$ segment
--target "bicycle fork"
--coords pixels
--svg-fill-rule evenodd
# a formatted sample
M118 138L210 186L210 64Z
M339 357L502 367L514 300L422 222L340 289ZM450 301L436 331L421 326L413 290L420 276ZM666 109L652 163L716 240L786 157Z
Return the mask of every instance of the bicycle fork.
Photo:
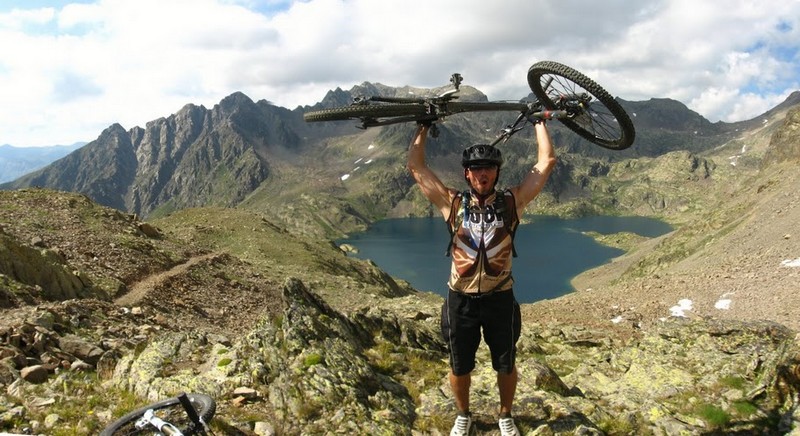
M183 436L183 433L175 426L155 416L153 409L146 411L142 417L137 421L135 425L137 429L142 430L148 427L152 426L158 429L163 434L169 436Z

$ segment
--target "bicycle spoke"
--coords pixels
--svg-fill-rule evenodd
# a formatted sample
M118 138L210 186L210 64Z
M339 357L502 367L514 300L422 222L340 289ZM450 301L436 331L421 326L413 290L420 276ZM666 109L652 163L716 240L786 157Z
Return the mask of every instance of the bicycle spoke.
M589 78L577 71L565 65L550 61L541 61L531 66L528 72L528 82L534 94L548 110L566 110L571 116L559 119L565 126L585 139L593 143L609 149L622 150L631 146L635 138L635 129L632 122L622 106L606 90Z
M559 102L565 97L584 94L592 95L592 102L583 108L583 112L571 120L598 138L619 138L621 135L621 128L615 116L601 103L597 103L597 97L590 92L569 79L559 75L553 74L550 74L541 76L542 86L546 90L547 94L553 102Z

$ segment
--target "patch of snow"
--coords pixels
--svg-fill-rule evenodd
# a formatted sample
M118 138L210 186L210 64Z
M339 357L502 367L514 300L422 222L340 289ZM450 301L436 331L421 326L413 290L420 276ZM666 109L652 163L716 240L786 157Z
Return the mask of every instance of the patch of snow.
M374 144L370 144L368 147L368 150L370 150L376 147L375 146Z
M360 166L356 167L352 170L354 172L360 169Z
M343 181L347 180L350 176L350 174L345 174L343 175L339 178Z
M685 311L691 311L693 306L693 302L688 299L680 299L677 305L670 308L671 316L678 317L685 317Z
M800 258L796 258L798 259L790 260L792 259L781 261L781 266L794 268L795 267L800 267Z
M368 160L363 163L368 164L372 163L373 159L370 159Z
M611 320L611 322L616 324L621 322L625 319L620 315Z
M721 310L729 310L732 302L733 301L729 298L735 293L729 292L728 293L724 293L720 298L715 304L715 308Z
M363 158L361 158L357 159L354 163L355 164L357 164L363 160Z

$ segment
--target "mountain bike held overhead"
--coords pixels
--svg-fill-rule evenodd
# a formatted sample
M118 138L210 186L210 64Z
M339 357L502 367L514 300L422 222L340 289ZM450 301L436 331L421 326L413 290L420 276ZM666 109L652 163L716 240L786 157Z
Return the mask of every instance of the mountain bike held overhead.
M632 121L624 109L607 91L585 75L565 65L550 61L542 61L532 65L528 70L527 81L536 98L534 101L496 101L480 102L460 101L458 94L463 77L457 73L451 76L450 81L452 88L438 96L423 98L390 97L382 96L359 96L348 106L323 109L304 113L304 119L309 122L351 120L356 120L361 128L367 128L407 122L443 122L450 116L468 112L506 111L519 113L518 119L501 132L504 140L514 134L525 119L536 118L547 120L555 119L583 138L599 146L613 150L622 150L631 146L635 138L635 131Z

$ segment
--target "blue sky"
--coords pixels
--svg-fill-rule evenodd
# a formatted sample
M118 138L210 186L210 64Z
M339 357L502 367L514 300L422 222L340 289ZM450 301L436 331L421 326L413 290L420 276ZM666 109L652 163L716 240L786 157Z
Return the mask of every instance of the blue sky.
M177 0L0 0L0 132L0 144L35 146L91 141L110 124L119 123L128 129L171 114L190 102L211 108L227 95L240 90L254 100L264 99L288 108L318 103L329 89L347 89L366 80L393 86L433 87L446 84L452 72L461 72L467 84L479 88L492 99L517 99L529 93L524 75L531 64L540 60L555 60L577 68L623 99L638 100L663 97L677 99L712 121L736 121L753 118L775 106L800 87L800 2L780 0L696 0L608 0L604 2L523 0Z

